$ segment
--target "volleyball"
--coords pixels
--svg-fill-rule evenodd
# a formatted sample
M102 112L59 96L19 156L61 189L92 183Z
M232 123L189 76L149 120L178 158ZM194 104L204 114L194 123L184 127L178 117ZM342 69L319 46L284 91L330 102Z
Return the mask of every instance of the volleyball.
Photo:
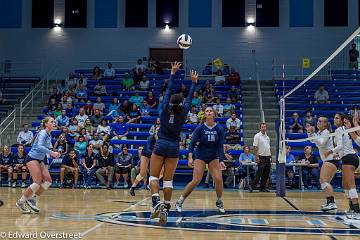
M184 49L189 49L191 47L192 43L192 37L191 39L190 35L186 34L183 34L179 36L177 40L177 45L178 43L179 48Z

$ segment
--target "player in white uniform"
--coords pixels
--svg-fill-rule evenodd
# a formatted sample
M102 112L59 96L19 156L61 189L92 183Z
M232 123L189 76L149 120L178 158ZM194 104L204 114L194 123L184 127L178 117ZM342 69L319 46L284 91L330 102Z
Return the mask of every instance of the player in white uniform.
M335 160L333 154L324 155L326 152L333 149L334 145L332 139L329 135L331 133L329 132L330 124L327 117L319 117L317 123L317 127L319 130L316 134L314 131L314 127L310 126L307 126L306 129L309 137L319 137L310 141L315 143L319 150L321 159L323 162L320 173L320 181L321 187L325 194L327 202L321 206L321 210L324 211L334 210L337 209L337 206L334 199L334 194L333 189L330 183L336 173L337 169L339 165L339 160Z

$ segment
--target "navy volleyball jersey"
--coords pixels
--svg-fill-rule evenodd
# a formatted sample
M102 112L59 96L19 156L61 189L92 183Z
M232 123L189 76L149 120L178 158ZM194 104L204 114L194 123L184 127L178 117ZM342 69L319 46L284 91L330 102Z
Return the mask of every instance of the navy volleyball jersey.
M20 164L21 164L25 165L26 163L25 161L27 156L26 154L22 156L19 156L17 153L14 157L13 165Z
M206 161L210 161L215 159L219 159L220 161L224 161L224 138L225 132L224 134L224 129L221 125L217 124L212 127L208 127L205 123L196 128L192 135L192 140L189 147L189 152L193 153L195 145L197 144L196 154L195 158Z
M173 75L171 75L168 84L164 98L162 104L162 111L160 117L160 128L158 134L159 139L163 139L165 140L179 142L180 140L180 134L182 127L186 120L189 111L191 107L191 102L193 94L195 90L196 84L192 83L189 93L184 103L182 112L176 115L171 112L169 108L169 104L171 95L171 90L173 86Z
M0 155L0 165L4 165L4 166L8 165L12 165L13 163L13 157L12 153L11 153L6 156L2 155L4 154L2 152Z

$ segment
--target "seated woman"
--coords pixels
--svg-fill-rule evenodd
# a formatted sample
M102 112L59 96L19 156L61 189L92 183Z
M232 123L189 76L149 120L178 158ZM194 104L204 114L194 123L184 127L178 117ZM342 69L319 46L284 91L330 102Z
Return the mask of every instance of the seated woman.
M120 152L116 158L115 163L115 170L116 184L114 185L119 185L120 177L123 176L124 180L124 188L128 188L128 176L131 170L132 162L133 157L132 154L128 153L128 147L125 145L122 146L122 151Z
M27 169L25 160L27 155L26 155L25 151L25 147L23 144L19 144L18 147L18 151L15 155L13 159L13 180L12 187L16 187L18 175L19 172L21 172L22 178L22 182L21 187L24 188L26 187L26 181L28 169Z
M10 150L9 146L5 145L4 145L1 153L0 154L0 174L1 176L1 172L6 171L8 174L8 186L10 187L11 185L13 169L12 165L13 161L13 155L10 151Z
M244 145L244 152L240 154L238 161L234 164L239 167L239 177L240 175L239 189L244 189L245 184L246 182L245 181L246 177L249 177L247 174L249 173L250 177L251 181L255 176L256 169L256 165L245 166L244 164L251 163L255 163L255 156L250 151L250 146L246 145L245 147Z
M100 123L97 128L97 131L96 131L99 135L100 137L101 135L102 140L105 141L108 139L109 139L111 133L111 129L106 119L102 119Z
M302 170L302 175L304 186L307 189L309 185L309 178L310 174L315 180L315 183L318 190L320 189L320 170L319 165L318 158L312 154L312 148L311 146L307 146L304 148L304 152L298 159L306 164L306 165Z
M86 141L84 136L83 135L79 135L79 136L76 141L74 146L74 150L77 151L80 156L81 156L85 155L87 147L87 141Z
M139 123L140 119L141 119L141 115L140 111L139 111L137 106L134 103L132 106L131 112L130 110L128 117L127 115L128 122L129 124L134 123L134 124Z
M92 179L95 174L96 170L97 159L98 157L94 152L94 146L91 144L89 144L87 148L87 152L82 158L80 168L82 175L84 179L84 188L89 189L91 188L91 183Z
M64 182L65 174L72 174L73 176L73 188L75 189L77 188L77 184L78 178L79 168L78 161L79 157L75 150L70 150L69 154L66 155L63 160L62 164L60 168L60 188L63 188L64 186Z
M299 114L296 112L294 112L290 121L289 133L303 133L303 125L302 120L303 119L299 118Z
M114 158L113 154L109 151L109 145L106 143L104 143L101 148L100 154L98 160L98 168L95 174L101 183L106 186L106 187L109 191L111 188L111 184L113 179L114 171L114 166L113 168L114 162ZM106 182L103 176L107 176L107 180Z

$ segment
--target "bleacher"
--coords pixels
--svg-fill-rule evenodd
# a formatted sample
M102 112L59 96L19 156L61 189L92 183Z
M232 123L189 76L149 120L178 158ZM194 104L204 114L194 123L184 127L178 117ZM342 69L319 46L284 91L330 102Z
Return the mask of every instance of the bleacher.
M334 115L338 112L348 113L349 110L355 105L360 103L359 91L360 85L360 71L350 70L336 70L331 72L331 80L311 80L307 82L286 99L285 112L285 121L286 129L289 129L291 119L291 115L295 112L299 113L300 118L304 118L306 110L311 110L314 117L324 116L328 117L334 130L333 119ZM283 80L274 80L276 96L279 101L283 93L284 90L285 94L291 90L301 82L300 80L286 80L283 85ZM314 94L322 84L329 95L330 104L314 104ZM315 147L315 144L308 142L289 142L288 145L292 148L291 152L296 158L303 153L304 147L309 145ZM286 138L292 140L306 138L308 134L304 133L287 133ZM314 148L314 155L319 156L318 148ZM359 147L354 143L354 147L357 148ZM336 175L341 177L341 172Z
M159 116L157 110L151 110L150 116L142 117L140 123L136 124L129 124L129 133L127 140L111 140L110 145L119 144L127 144L129 147L129 152L136 155L138 147L146 144L146 140L149 135L149 131L158 116ZM125 74L125 72L132 72L128 69L116 69L116 79L103 79L103 82L107 89L108 96L103 96L101 97L107 109L104 112L104 116L108 113L108 109L113 98L116 97L121 103L123 100L127 100L135 93L132 91L123 91L121 81ZM164 75L146 74L150 82L150 89L153 93L154 96L159 96L164 79L169 78L170 72L169 70L164 70ZM82 72L87 78L87 86L88 98L94 103L96 99L93 90L98 81L96 80L91 80L92 74L92 69L79 69L74 71L77 78ZM187 166L187 161L186 157L188 152L187 150L180 150L180 159L176 173L177 175L192 174L192 169ZM186 79L184 70L178 70L174 80L173 93L180 89L181 84L185 84L189 90L192 80ZM215 90L215 94L221 95L221 102L225 103L228 89L229 91L230 86L218 85L214 85L214 81L211 81ZM183 132L187 135L196 128L197 124L185 124L183 127ZM38 121L32 122L32 127L35 129L40 126L40 121L46 116L47 108L44 109L44 114L38 116ZM235 104L238 118L242 121L242 100ZM216 120L226 128L226 120L229 118L217 118ZM60 135L60 130L56 130L51 133L54 142L56 141L56 137ZM232 150L231 154L237 157L241 154L242 150ZM244 146L243 135L243 130L241 124L241 146ZM147 92L146 91L138 91L139 95L146 97ZM50 169L52 174L59 174L59 169ZM82 107L85 103L74 103L77 108ZM206 80L200 80L198 85L203 86ZM111 122L112 120L111 115L104 118ZM114 154L119 154L119 149L114 149ZM16 148L12 148L12 152L16 152ZM113 122L108 125L112 126Z
M0 77L0 89L2 94L2 98L6 99L5 103L0 104L0 122L13 110L15 105L19 103L21 98L25 97L28 92L40 81L40 77Z

